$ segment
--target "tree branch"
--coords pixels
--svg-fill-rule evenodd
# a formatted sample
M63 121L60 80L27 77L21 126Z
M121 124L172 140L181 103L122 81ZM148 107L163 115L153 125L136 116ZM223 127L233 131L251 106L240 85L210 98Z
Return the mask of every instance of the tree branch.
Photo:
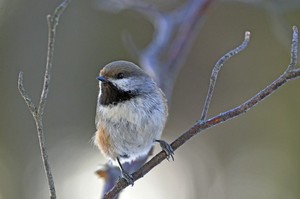
M296 79L300 77L300 68L295 69L295 65L297 64L297 57L298 43L295 41L298 41L298 32L297 27L293 26L293 35L291 53L291 61L286 71L278 78L264 89L258 93L250 99L241 105L222 113L207 120L200 120L189 129L176 139L171 145L174 150L178 149L181 146L191 138L197 134L203 133L207 129L234 118L246 112L265 99L290 80ZM142 177L146 174L156 166L162 162L167 156L165 152L161 151L150 160L137 171L132 174L135 181ZM115 197L118 193L129 185L124 179L120 179L112 189L111 191L105 194L104 198L111 199Z
M293 26L293 36L292 40L291 49L290 63L287 69L287 71L291 71L291 70L295 69L295 66L297 62L298 48L298 28L295 26Z
M49 86L50 82L51 72L53 61L54 48L55 40L56 28L58 24L61 15L70 2L70 0L65 0L57 7L52 15L47 15L48 29L48 46L46 66L44 78L44 82L40 99L38 106L38 108L36 107L27 93L24 87L23 82L23 73L21 72L19 73L18 82L18 88L21 95L25 101L35 121L38 135L40 150L42 158L50 192L50 199L56 199L56 195L55 186L52 173L50 167L47 150L46 148L44 135L43 124L43 116L49 90Z
M207 114L212 97L218 75L219 72L226 61L246 48L250 40L250 32L246 31L248 32L245 32L245 35L243 43L239 46L232 50L227 53L218 60L213 69L212 72L210 79L210 83L204 106L202 112L200 119L200 120L204 121L206 119L207 115Z

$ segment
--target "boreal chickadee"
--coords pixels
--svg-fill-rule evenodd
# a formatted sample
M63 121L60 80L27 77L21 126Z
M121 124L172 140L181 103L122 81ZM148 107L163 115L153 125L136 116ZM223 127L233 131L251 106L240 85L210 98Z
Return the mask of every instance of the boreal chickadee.
M104 156L118 164L122 175L128 183L133 184L133 180L132 175L126 172L122 167L122 163L132 161L139 157L147 155L155 142L159 142L161 147L166 153L168 157L173 157L173 150L168 143L160 139L163 130L165 125L168 114L167 101L164 94L148 74L133 63L126 61L116 61L106 65L100 72L99 80L99 92L96 111L96 117L95 121L97 130L95 135L94 142L98 147Z

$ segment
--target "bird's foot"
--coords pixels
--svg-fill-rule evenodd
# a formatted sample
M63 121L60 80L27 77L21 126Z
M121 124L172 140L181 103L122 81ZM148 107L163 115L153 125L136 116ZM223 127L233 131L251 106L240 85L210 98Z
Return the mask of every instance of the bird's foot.
M132 187L134 184L134 179L132 175L128 173L124 170L121 171L122 177L123 178L125 179L127 183L131 184Z
M134 179L132 175L126 172L126 171L123 167L120 161L120 159L121 158L117 157L117 161L120 169L121 171L122 178L124 178L127 182L133 186L134 184Z
M172 147L166 142L163 140L154 140L159 143L163 151L165 151L165 152L167 155L167 159L169 162L171 157L174 162L174 156L173 158L174 152L174 151Z

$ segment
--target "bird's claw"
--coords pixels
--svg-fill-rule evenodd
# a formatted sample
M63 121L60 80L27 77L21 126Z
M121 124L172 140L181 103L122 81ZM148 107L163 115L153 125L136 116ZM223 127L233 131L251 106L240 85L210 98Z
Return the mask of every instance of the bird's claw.
M123 170L122 172L121 170L122 178L124 178L125 179L127 183L131 184L132 187L134 184L134 179L132 175Z
M163 151L165 151L165 152L167 155L167 160L170 161L170 157L174 162L174 156L173 158L174 152L174 151L172 147L166 142L163 140L156 140L157 143L158 141Z

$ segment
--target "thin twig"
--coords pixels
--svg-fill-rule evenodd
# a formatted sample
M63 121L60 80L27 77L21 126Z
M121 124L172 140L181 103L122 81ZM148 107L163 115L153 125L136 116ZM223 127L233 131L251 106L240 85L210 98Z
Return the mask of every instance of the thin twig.
M286 71L278 78L264 89L258 93L253 97L241 105L228 111L222 113L216 116L204 121L200 120L192 127L187 131L177 138L171 145L174 150L178 149L181 146L191 138L197 134L202 133L207 129L229 120L241 115L249 110L269 96L290 80L296 79L300 77L300 68L295 69L291 69ZM163 161L167 156L165 152L161 151L150 160L137 171L132 174L135 181L142 177L146 174L152 169ZM107 199L111 199L115 197L118 193L129 185L124 179L120 179L116 184L111 191L106 194L104 198ZM294 68L297 62L297 55L294 51L298 49L298 43L293 42L295 43L291 49L291 54L295 55L291 61L289 68ZM293 40L296 40L297 34L297 29L293 27Z
M23 72L21 72L19 73L18 82L18 89L27 105L27 106L34 117L36 116L37 112L37 110L34 104L30 98L25 90L23 83Z
M50 192L50 199L56 199L56 195L55 186L48 158L43 129L43 116L49 90L49 86L50 82L51 72L53 61L54 48L55 40L56 28L58 24L59 19L61 15L70 2L70 0L65 0L57 7L52 15L47 15L48 29L48 48L46 66L44 78L44 82L38 108L34 104L31 99L28 95L23 85L23 73L21 72L19 73L18 82L18 88L21 95L25 101L35 121L38 135L40 150L42 158Z
M45 73L44 78L44 82L42 91L39 104L38 113L41 115L43 115L44 110L47 97L49 91L50 73L52 68L53 60L54 48L56 32L56 28L57 26L61 15L70 2L70 0L65 0L57 7L52 15L48 15L47 17L48 29L48 46L47 57Z
M293 37L291 47L292 51L291 49L291 58L290 63L287 69L289 71L295 69L295 66L297 62L298 50L298 28L295 26L293 26Z
M213 93L218 75L219 72L226 61L246 48L250 40L250 32L248 31L245 32L244 40L241 45L230 51L220 58L215 65L212 71L210 79L210 83L209 86L208 91L204 105L200 119L202 121L204 121L206 119L208 111L211 101Z

